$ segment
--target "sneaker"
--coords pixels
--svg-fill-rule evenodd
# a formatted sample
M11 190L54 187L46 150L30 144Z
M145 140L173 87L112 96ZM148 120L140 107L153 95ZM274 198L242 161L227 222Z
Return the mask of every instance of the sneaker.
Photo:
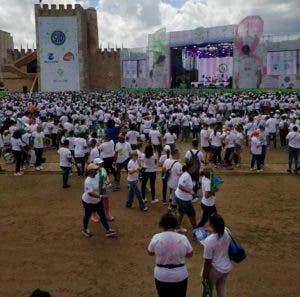
M24 166L20 169L23 171L27 169L27 168L28 167Z
M42 169L39 167L34 168L38 171L40 171Z
M145 207L141 210L145 212L148 211L148 207Z
M254 171L255 169L254 168L250 168L250 171Z
M82 230L82 234L87 237L92 237L93 235L90 231L89 229L85 229L87 230Z
M149 202L148 201L147 198L143 199L144 204L145 203Z
M66 186L63 186L63 188L70 188L72 186L68 185L64 185Z
M117 232L115 230L111 229L110 230L106 232L106 237L113 237L117 236Z
M15 173L14 172L14 176L20 176L24 174L20 172L19 172Z
M292 171L288 169L287 171L288 173L292 173Z
M260 173L264 171L263 169L260 169L255 172Z
M151 201L151 204L155 204L159 202L159 200L157 199L155 199Z
M43 170L44 169L43 166L39 166L40 170Z
M187 229L183 228L178 228L180 229L176 229L175 232L180 233L187 233Z

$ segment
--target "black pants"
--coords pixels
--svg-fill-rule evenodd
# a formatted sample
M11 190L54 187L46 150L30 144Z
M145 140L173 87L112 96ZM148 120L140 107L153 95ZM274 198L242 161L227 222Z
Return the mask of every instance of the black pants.
M251 167L251 168L255 168L254 167L256 161L257 166L257 170L260 170L261 168L261 162L262 156L261 154L257 155L259 154L252 154Z
M203 227L207 222L210 216L213 214L217 211L215 205L213 206L207 206L202 203L201 202L201 207L203 211L202 218L197 227Z
M141 185L142 195L143 199L145 199L145 196L146 186L149 178L150 180L150 184L152 199L153 201L155 198L155 186L156 176L156 172L144 172L142 178L142 187Z
M162 190L163 203L164 202L166 202L167 190L168 186L166 181L162 180L162 187L163 185Z
M284 147L288 144L287 143L286 137L288 133L288 130L280 129L279 131L281 146Z
M111 172L116 180L116 171L114 167L113 166L114 157L109 157L111 158L103 158L103 167L106 171L108 175L109 175Z
M62 173L63 187L66 187L68 184L68 180L71 169L71 167L65 167L61 166Z
M43 152L43 148L34 148L34 149L36 156L36 162L35 166L38 167L42 165L42 158Z
M59 147L58 134L51 134L52 144L52 146L56 148L58 151Z
M212 146L211 148L213 156L213 161L214 165L217 165L217 163L221 163L222 159L221 155L222 149L222 147L220 147Z
M267 147L266 145L262 145L262 149L261 160L261 165L264 166L265 164L266 151Z
M16 173L20 172L20 170L22 159L22 151L12 151L16 162L16 167L15 171Z
M103 206L103 202L102 201L98 201L100 202L96 204L87 203L83 201L82 201L85 212L85 214L83 220L83 227L85 231L88 227L88 223L94 211L95 213L96 211L99 216L100 218L101 223L107 232L110 228L107 221L104 208Z
M85 157L75 157L77 172L78 176L82 176L84 175L85 161Z
M234 151L234 147L230 147L232 148L226 148L225 151L224 161L226 162L226 165L231 166L232 164L232 160Z
M186 295L187 287L188 283L188 279L186 279L181 282L172 283L168 282L162 282L155 279L155 281L157 292L159 297L185 297Z

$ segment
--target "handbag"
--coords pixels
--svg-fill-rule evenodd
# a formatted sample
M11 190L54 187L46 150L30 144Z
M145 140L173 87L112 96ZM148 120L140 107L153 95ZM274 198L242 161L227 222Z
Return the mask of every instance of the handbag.
M202 295L202 297L210 297L214 296L212 295L212 291L210 287L210 286L203 286Z
M174 161L176 162L173 162L172 166L167 170L166 170L162 176L162 178L163 182L167 183L169 178L170 178L171 172L172 169L175 164L179 162L178 161Z
M229 232L230 238L231 236L231 241L228 249L228 253L230 260L236 263L239 263L243 261L247 256L245 251L243 247L238 244L231 235Z

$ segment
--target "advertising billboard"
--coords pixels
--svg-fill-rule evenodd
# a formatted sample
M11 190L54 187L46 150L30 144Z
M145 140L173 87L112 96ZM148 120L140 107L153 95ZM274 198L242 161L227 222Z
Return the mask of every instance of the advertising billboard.
M39 50L38 54L40 66L41 86L41 91L47 92L66 91L76 91L80 90L80 76L78 54L77 22L77 16L66 16L64 17L38 17L38 28Z

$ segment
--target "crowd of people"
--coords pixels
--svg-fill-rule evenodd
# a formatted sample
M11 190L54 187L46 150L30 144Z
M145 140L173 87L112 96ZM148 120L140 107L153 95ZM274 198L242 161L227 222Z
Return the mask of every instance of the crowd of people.
M182 226L183 216L187 216L193 229L205 226L211 235L204 241L204 254L205 262L202 274L203 283L215 286L218 297L226 296L225 280L232 267L227 253L230 242L230 232L225 226L223 218L216 212L216 195L219 189L211 184L215 168L238 169L241 165L241 151L248 148L252 156L249 170L263 171L265 167L265 159L268 146L281 147L288 151L288 172L297 174L299 170L300 134L300 103L298 94L276 94L271 92L258 95L247 92L236 94L202 94L185 95L164 91L157 93L130 93L121 91L96 93L92 92L40 93L22 95L18 94L11 94L0 99L0 149L5 163L15 163L15 176L22 176L29 165L38 171L43 170L43 164L46 160L44 148L52 148L57 151L62 175L62 186L65 190L70 187L69 177L71 172L85 178L82 199L84 212L82 233L87 237L93 236L88 226L90 220L96 222L100 221L104 228L106 237L116 237L118 233L109 226L114 219L111 213L109 201L109 190L118 191L128 189L125 207L132 208L136 196L140 211L147 212L151 205L162 202L168 210L167 214L162 218L160 224L165 231L154 236L148 248L149 254L156 256L155 280L159 297L170 296L170 292L177 292L171 296L185 296L187 285L187 274L184 259L192 256L192 248L188 240L183 234L188 230ZM198 223L193 203L201 199L202 217ZM157 193L157 179L162 179L162 193ZM190 148L182 152L182 146L178 146L178 142L185 142ZM121 177L124 170L127 175L127 184ZM147 191L151 196L151 201L147 201Z

